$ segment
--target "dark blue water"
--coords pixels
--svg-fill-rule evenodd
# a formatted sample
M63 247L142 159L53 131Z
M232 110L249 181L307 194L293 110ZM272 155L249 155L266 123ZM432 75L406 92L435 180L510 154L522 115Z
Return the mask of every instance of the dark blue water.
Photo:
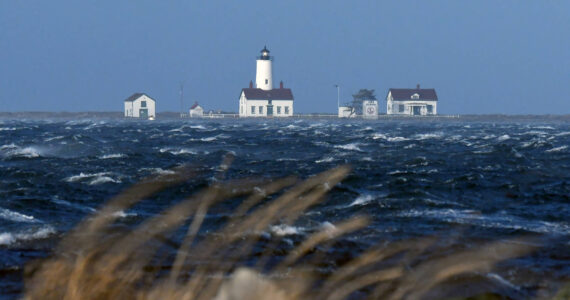
M211 182L224 154L231 153L236 157L228 173L227 178L270 178L294 175L304 178L342 164L350 164L353 170L349 177L331 191L326 202L309 211L295 226L272 226L267 232L295 242L328 222L333 223L355 215L366 214L373 217L371 226L347 237L350 247L361 249L384 242L428 235L453 236L451 243L460 246L469 245L472 241L505 240L528 234L538 235L544 243L535 254L505 263L494 272L486 275L499 286L512 290L514 297L525 297L570 278L570 123L562 121L476 121L422 119L418 120L295 120L201 120L134 122L117 120L97 121L0 121L0 289L5 297L15 297L22 291L22 267L28 260L47 256L63 234L117 193L146 176L167 172L171 168L184 164L195 165L202 172L190 184L121 213L122 221L133 224L158 212L178 200L174 195L188 193Z

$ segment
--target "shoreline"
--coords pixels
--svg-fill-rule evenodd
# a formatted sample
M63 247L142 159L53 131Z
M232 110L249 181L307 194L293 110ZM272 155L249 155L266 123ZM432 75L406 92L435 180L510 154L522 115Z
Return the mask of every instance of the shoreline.
M443 120L482 121L562 121L570 122L570 114L556 115L551 114L539 115L517 115L495 114L467 114L463 115L459 114L449 115L425 116L399 116L382 114L376 119L350 118L339 118L334 114L309 113L303 114L297 114L292 117L286 118L239 118L233 113L226 113L216 114L202 118L181 118L179 112L158 112L156 120L198 120L221 119L263 120L312 119L317 119L365 121L404 120L408 121L415 120L420 121ZM23 112L0 112L0 120L7 120L24 119L28 120L57 119L69 120L86 119L100 119L127 120L121 112L57 112L25 111Z

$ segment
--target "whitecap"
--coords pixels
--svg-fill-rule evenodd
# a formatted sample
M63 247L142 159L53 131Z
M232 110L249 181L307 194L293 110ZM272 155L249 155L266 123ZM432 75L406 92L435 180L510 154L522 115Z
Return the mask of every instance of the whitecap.
M0 218L10 221L15 222L36 223L41 222L32 216L27 215L23 214L17 212L2 208L0 208Z
M358 147L359 143L348 143L350 144L342 145L336 145L335 148L344 149L344 150L359 151L363 151Z
M334 161L335 158L331 156L327 157L325 157L321 159L315 161L315 163L326 163Z
M208 129L202 125L190 125L192 126L188 126L192 129L199 129L203 130Z
M162 148L159 150L162 154L163 153L167 152L174 155L183 155L187 154L196 155L197 153L197 152L190 149L184 148L177 149L169 148Z
M441 133L426 133L424 134L417 134L413 136L418 140L433 139L441 138L443 134Z
M97 157L100 159L110 159L123 158L127 156L125 155L120 153L117 153L113 154L108 154Z
M68 182L87 181L85 180L90 179L88 183L90 185L97 185L105 183L120 183L121 181L117 179L114 179L108 176L111 172L89 173L82 173L82 172L78 175L76 175L65 178L64 180Z
M0 233L0 245L7 246L20 242L46 238L55 233L56 233L55 229L49 226L41 228L40 229L32 232L28 232L12 233L8 232Z
M51 201L57 204L65 206L74 208L80 210L90 212L94 212L97 211L93 208L87 206L83 206L78 204L73 203L63 200L55 198L54 197Z
M511 138L509 135L505 134L506 135L503 135L497 138L497 142L498 141L500 142L505 141Z
M375 197L369 194L365 194L367 195L360 195L350 204L347 206L349 207L366 204L374 200L375 198Z
M559 152L567 149L569 147L565 145L563 146L557 147L544 151L549 153L552 152Z
M302 228L292 226L284 224L279 224L281 225L275 225L270 227L270 230L272 234L279 236L294 235L300 234L304 231L303 230Z
M89 182L89 185L97 185L107 183L119 183L122 181L118 180L117 180L107 176L98 176Z
M217 136L214 136L210 137L202 138L199 140L207 142L213 141L217 139Z
M51 142L49 141L59 140L64 138L64 136L54 136L56 137L52 137L44 139L45 142Z
M372 135L372 139L376 140L377 139L388 139L388 137L384 134L379 133L375 133Z
M14 131L18 129L14 127L2 127L1 129L0 127L0 131Z
M392 142L398 142L410 140L408 139L403 137L399 137L399 136L397 137L389 137L388 136L387 141Z

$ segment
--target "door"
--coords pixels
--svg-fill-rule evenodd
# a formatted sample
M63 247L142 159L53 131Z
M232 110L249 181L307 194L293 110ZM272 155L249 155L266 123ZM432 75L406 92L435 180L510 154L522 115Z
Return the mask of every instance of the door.
M272 116L273 114L273 105L268 105L267 108L267 114L268 116Z
M413 106L413 115L421 115L421 106Z
M140 109L139 112L139 117L142 118L148 118L148 109Z

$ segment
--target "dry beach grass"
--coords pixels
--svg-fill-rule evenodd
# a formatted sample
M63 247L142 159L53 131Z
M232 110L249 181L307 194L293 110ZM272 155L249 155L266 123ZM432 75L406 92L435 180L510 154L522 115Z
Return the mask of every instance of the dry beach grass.
M281 253L277 262L269 263L272 258L272 250L278 241L268 242L266 253L256 257L254 266L243 263L253 256L252 252L263 231L273 224L293 224L309 207L322 201L326 193L350 173L350 167L342 166L300 181L292 177L264 182L257 180L223 180L223 173L232 160L228 157L221 166L216 182L164 211L144 221L132 230L122 230L112 227L117 218L115 212L125 210L156 193L189 180L193 175L192 168L177 168L174 173L144 180L114 198L94 215L85 220L63 238L52 257L28 265L25 277L25 299L307 299L345 299L349 297L381 299L424 299L433 288L461 274L490 271L497 262L527 254L535 248L524 241L493 242L479 247L426 260L421 259L422 255L431 249L437 239L430 237L376 246L341 264L330 274L315 273L315 268L325 257L327 251L314 251L320 246L323 250L343 235L366 227L369 221L367 217L355 217L313 233L287 253ZM199 239L199 231L209 208L218 203L244 198L222 228ZM161 249L169 246L178 248L168 268L154 267L168 260ZM187 233L181 242L172 246L168 236L181 228Z

